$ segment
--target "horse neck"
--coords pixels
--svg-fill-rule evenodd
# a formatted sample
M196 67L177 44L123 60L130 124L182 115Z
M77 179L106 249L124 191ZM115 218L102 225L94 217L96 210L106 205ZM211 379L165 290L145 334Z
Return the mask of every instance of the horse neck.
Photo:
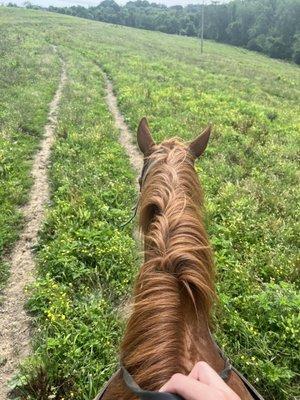
M162 385L176 372L187 373L199 354L199 341L209 340L208 324L213 292L213 270L211 252L199 209L201 200L200 186L194 171L180 171L171 169L169 174L158 174L152 177L152 183L145 188L141 198L141 221L147 231L145 235L145 259L135 285L133 311L127 325L121 351L121 360L142 387L149 390L156 390Z

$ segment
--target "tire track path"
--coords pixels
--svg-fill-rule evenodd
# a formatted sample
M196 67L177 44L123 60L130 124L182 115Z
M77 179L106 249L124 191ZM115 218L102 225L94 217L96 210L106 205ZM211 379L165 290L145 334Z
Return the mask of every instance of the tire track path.
M29 194L29 201L22 209L25 224L20 236L7 260L10 265L10 277L3 295L4 302L0 307L0 400L6 400L9 395L9 391L8 382L17 371L18 366L23 359L30 354L30 340L31 334L30 318L24 308L27 298L24 292L25 286L33 281L35 266L33 247L37 244L38 233L41 227L44 218L46 205L49 201L50 195L48 176L47 172L51 150L55 138L54 134L57 126L57 117L59 104L67 78L65 62L60 58L62 67L59 85L55 94L49 106L48 121L44 128L44 134L38 151L35 156L31 173L34 182Z
M129 158L130 163L132 167L136 173L136 188L138 194L140 189L139 187L138 177L142 170L143 164L143 157L137 148L132 141L133 138L125 121L123 116L118 108L117 99L113 91L113 87L112 83L106 74L101 70L104 77L106 93L106 102L108 106L109 110L114 118L115 126L120 132L119 141L125 150ZM133 236L138 245L141 247L141 238L139 230L136 225L133 230ZM124 313L128 315L128 309L126 312L124 308ZM125 308L129 308L126 305Z
M124 148L130 160L130 162L133 168L138 174L141 172L143 165L143 158L141 154L138 150L136 146L132 142L132 136L127 125L126 124L117 104L117 99L113 91L113 86L107 75L103 72L106 88L106 101L110 111L114 118L116 128L120 131L120 135L119 140L121 144Z

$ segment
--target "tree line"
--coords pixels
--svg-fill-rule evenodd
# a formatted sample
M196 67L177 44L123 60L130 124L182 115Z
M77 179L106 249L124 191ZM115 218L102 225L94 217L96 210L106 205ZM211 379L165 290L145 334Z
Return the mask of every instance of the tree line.
M291 60L300 65L300 0L234 0L224 4L216 2L204 6L205 23L204 28L204 38L242 47L264 53L274 58ZM132 27L159 31L167 33L191 36L199 36L201 28L201 5L175 6L168 7L160 4L150 3L145 0L129 1L125 6L120 6L113 0L104 0L99 5L86 8L82 6L60 7L51 6L46 10L64 14ZM41 8L27 4L28 8Z

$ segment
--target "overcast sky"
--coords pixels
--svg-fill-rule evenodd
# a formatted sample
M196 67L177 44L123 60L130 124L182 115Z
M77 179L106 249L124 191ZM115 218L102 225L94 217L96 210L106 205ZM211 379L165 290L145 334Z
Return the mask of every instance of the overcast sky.
M30 0L31 3L34 4L47 7L50 5L62 7L74 5L90 6L94 6L99 4L102 0ZM168 6L182 4L180 5L195 4L202 4L202 0L147 0L151 3L152 2L164 4ZM0 4L4 4L10 1L18 5L23 5L25 0L0 0ZM126 4L127 0L114 0L121 5ZM208 3L211 2L207 0L204 2Z

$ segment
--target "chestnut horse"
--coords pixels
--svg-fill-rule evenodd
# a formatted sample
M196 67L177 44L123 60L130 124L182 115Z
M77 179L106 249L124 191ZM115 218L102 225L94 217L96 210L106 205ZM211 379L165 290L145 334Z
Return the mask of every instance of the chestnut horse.
M205 229L202 212L203 206L203 196L199 180L194 167L195 160L203 154L210 136L211 128L207 127L199 137L187 146L176 139L171 139L156 145L151 136L146 119L142 118L137 135L138 146L144 155L144 165L140 181L141 192L138 206L140 227L144 236L144 261L135 284L132 310L121 346L120 361L141 388L151 391L157 391L174 373L188 374L196 362L204 360L218 372L224 370L224 360L210 334L210 315L215 296L214 279L214 269L211 249ZM108 400L132 400L137 398L124 384L122 374L118 373L100 398ZM235 372L231 372L226 383L244 400L248 400L252 398L242 381Z

